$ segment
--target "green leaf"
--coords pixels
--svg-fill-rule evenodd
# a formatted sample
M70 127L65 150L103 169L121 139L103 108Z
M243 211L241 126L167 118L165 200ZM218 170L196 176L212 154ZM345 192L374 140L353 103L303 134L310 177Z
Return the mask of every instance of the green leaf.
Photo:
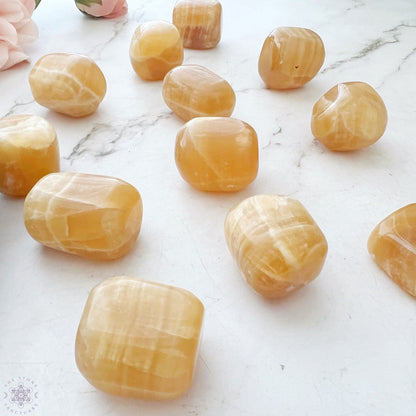
M38 6L41 0L35 0L35 8Z
M102 0L75 0L75 3L78 4L83 5L90 8L91 4L97 4L102 5Z

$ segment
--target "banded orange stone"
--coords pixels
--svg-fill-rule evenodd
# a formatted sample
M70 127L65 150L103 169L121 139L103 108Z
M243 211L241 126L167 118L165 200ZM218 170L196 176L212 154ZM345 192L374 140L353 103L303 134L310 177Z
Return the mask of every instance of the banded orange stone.
M284 196L274 195L258 195L247 198L228 211L225 222L225 236L230 251L244 275L248 283L253 289L266 298L280 298L299 288L303 287L317 277L323 266L326 257L328 246L324 235L309 213L299 201Z
M24 218L26 229L33 238L45 246L93 260L110 260L122 257L132 249L140 230L142 218L142 201L139 193L132 185L117 178L89 174L61 172L49 174L40 180L32 189L27 196L24 205Z
M55 130L51 124L42 117L31 115L13 115L0 119L0 192L13 196L25 196L29 192L39 179L48 174L54 172L58 172L60 168L59 148Z
M35 100L41 105L57 112L65 114L73 117L83 117L94 113L105 96L106 90L106 81L102 72L96 63L91 59L85 56L74 54L56 53L46 55L39 59L32 69L29 75L29 83Z
M188 390L191 386L196 361L204 310L202 303L192 293L180 288L124 276L108 279L94 288L89 295L78 329L75 348L76 363L80 371L89 382L98 389L111 394L151 400L168 400L176 398Z

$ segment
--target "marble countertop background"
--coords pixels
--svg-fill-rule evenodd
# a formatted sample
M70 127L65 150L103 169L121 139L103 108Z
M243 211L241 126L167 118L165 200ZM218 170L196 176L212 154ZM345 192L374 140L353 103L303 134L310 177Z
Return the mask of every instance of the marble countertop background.
M26 48L31 62L0 73L0 116L29 113L43 116L55 126L60 144L62 170L112 175L132 183L142 195L144 207L143 227L136 246L124 259L108 263L95 263L44 248L29 237L22 220L23 199L0 196L0 415L12 414L4 398L9 381L25 378L35 392L33 415L114 416L150 415L189 416L271 416L280 415L337 416L416 415L416 302L387 278L372 261L366 250L367 237L375 225L391 212L416 200L416 81L416 2L412 0L286 0L223 0L223 36L218 48L208 51L185 51L185 63L203 64L229 81L236 91L237 103L233 116L251 124L259 134L260 166L257 180L244 191L230 195L201 193L191 188L177 173L173 155L176 133L182 124L162 102L161 83L140 81L130 66L128 51L133 32L140 22L157 19L170 20L174 2L169 0L129 0L129 14L116 20L93 20L82 15L71 1L43 0L33 15L41 33L38 41ZM206 308L203 339L192 390L175 402L157 403L114 397L95 390L78 372L74 358L75 333L89 290L107 277L128 275L184 287L200 297ZM307 287L280 301L265 301L247 286L228 252L223 233L224 216L230 207L244 198L257 193L281 193L300 200L319 224L329 243L328 259L320 276ZM317 98L341 81L366 81L383 97L389 113L388 127L382 139L370 148L346 154L331 153L313 138L310 129L311 109ZM45 53L70 52L89 55L104 70L109 91L96 114L75 120L46 110L33 101L27 79L32 65ZM300 90L282 92L266 90L257 72L257 61L263 40L277 26L303 26L317 31L326 46L326 62L316 78Z

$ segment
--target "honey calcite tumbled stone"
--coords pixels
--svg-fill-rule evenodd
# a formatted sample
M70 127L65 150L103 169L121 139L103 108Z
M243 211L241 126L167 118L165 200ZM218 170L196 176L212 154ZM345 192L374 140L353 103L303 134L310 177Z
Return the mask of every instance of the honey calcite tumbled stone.
M139 192L131 185L119 179L110 177L78 173L53 173L42 178L32 189L26 198L24 206L24 217L26 229L33 238L45 246L93 260L112 260L123 256L131 249L137 238L141 227L142 215L142 202Z
M394 212L378 224L371 234L368 241L368 250L376 263L390 278L404 290L411 295L416 297L416 204L410 204Z
M302 86L314 78L324 62L325 54L324 44L318 34L309 29L297 27L279 27L271 32L264 42L260 55L258 65L258 72L268 88L279 90L298 88Z
M227 117L232 114L236 102L235 94L229 83L216 74L204 67L197 65L183 65L172 69L166 76L163 83L163 97L167 105L177 116L186 121L196 117L209 116L222 116Z
M173 25L169 23L161 21L152 21L141 24L136 30L133 36L130 47L130 57L131 63L135 71L142 79L151 81L163 79L168 71L177 66L182 64L183 58L183 48L181 39L177 28Z
M75 54L56 53L42 56L32 69L29 75L29 83L35 100L41 105L57 112L74 117L81 117L89 115L95 112L106 93L106 81L102 72L96 63L88 57Z
M168 400L176 398L188 390L191 386L197 354L204 311L202 303L191 293L183 289L153 282L123 276L108 279L94 288L89 295L77 332L75 354L78 368L87 380L97 388L111 394L151 400Z
M251 126L241 120L225 117L200 117L189 121L180 129L177 135L175 150L175 158L178 169L184 179L197 189L204 191L212 191L233 192L243 189L255 179L258 169L258 147L257 134Z
M173 24L178 28L182 38L184 47L192 49L208 49L213 48L219 43L221 36L222 10L221 3L217 0L179 0L175 5L173 12Z
M245 276L248 283L261 295L268 298L280 298L312 281L321 272L327 253L327 242L321 230L307 211L299 201L284 196L274 195L257 195L244 200L231 209L227 215L225 222L225 234L227 243L231 253Z
M59 150L57 138L55 130L51 124L46 120L40 117L32 115L17 115L13 116L8 116L0 119L0 192L8 195L17 196L25 196L36 183L39 179L48 174L54 172L58 172L60 167Z
M377 141L384 133L387 123L387 110L381 97L371 86L363 82L346 82L334 86L314 104L311 125L313 136L331 150L336 151L348 151L360 149L369 146Z

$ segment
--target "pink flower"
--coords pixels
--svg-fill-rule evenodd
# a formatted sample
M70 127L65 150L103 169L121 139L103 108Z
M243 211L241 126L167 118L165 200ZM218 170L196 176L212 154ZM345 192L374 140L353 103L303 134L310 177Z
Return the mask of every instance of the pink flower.
M31 19L32 14L35 7L35 0L0 0L0 71L7 69L28 58L26 54L23 52L22 45L37 39L38 35L38 30L36 25Z
M115 18L123 15L127 13L128 8L126 0L75 0L76 5L78 9L87 14L96 17Z

